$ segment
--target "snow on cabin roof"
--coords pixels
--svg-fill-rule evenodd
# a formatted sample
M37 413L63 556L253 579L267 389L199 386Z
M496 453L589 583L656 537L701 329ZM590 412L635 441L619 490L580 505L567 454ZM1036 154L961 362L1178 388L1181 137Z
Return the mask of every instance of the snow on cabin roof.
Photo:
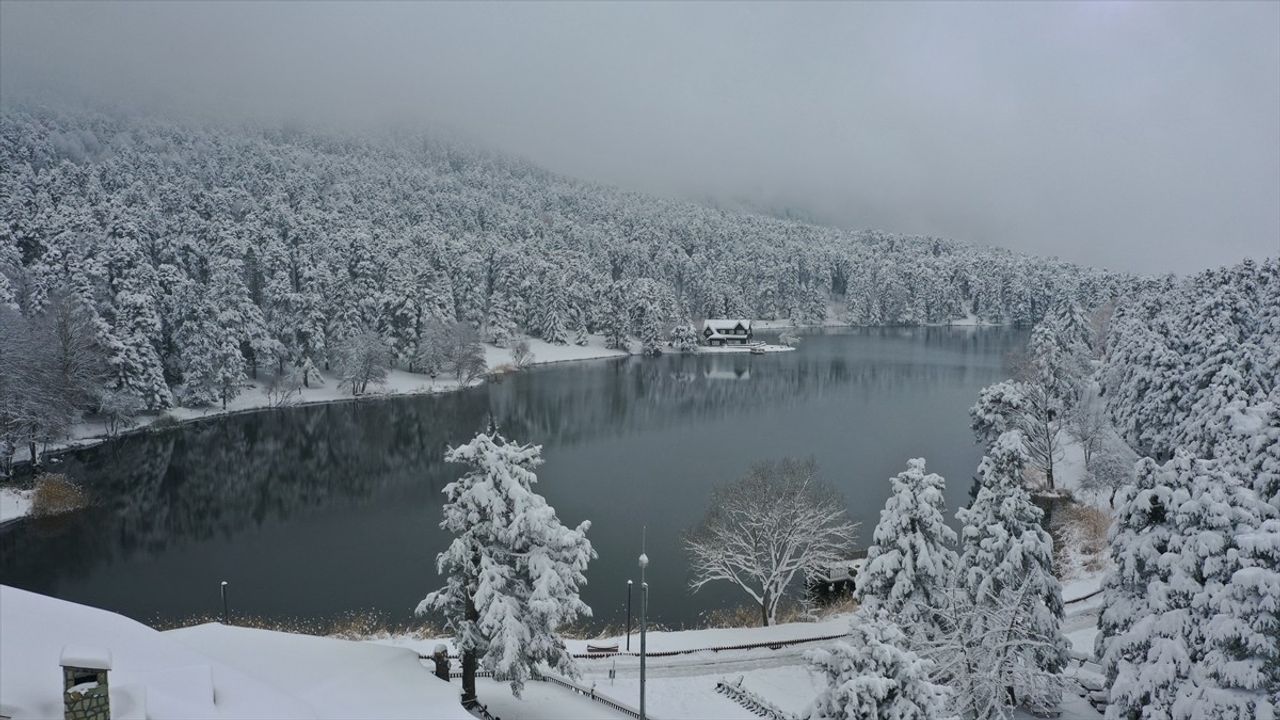
M112 668L111 652L104 648L81 645L65 645L62 649L60 656L60 666L88 669L108 670Z
M750 329L752 320L747 319L708 319L704 321L704 327L709 327L715 330L721 330L732 329L741 324L745 329Z

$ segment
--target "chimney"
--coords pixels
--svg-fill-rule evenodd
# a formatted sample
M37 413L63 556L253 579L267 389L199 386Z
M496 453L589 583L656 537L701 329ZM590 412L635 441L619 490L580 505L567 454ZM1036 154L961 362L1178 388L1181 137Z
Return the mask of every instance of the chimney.
M111 668L111 653L105 649L85 646L67 645L62 650L60 661L63 673L64 687L64 720L111 720L108 678L108 672Z

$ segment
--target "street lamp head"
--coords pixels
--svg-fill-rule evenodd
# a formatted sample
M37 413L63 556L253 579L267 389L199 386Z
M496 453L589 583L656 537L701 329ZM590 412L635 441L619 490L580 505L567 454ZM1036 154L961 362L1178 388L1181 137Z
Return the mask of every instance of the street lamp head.
M221 586L227 586L228 584L228 582L224 580L225 581L221 581Z
M643 553L639 556L639 568L646 568L649 562L647 554Z
M633 580L629 579L626 581L628 585L633 585Z

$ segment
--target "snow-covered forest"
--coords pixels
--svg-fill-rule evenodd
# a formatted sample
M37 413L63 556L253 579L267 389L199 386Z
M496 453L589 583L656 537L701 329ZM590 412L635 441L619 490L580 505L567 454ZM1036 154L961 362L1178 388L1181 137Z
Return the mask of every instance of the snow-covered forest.
M1111 523L1093 651L1077 657L1099 663L1103 677L1090 699L1112 719L1175 718L1180 720L1272 718L1280 701L1280 387L1280 262L1272 259L1204 272L1190 278L1143 282L1115 303L1085 309L1057 304L1033 329L1025 354L1014 361L1015 378L985 387L971 413L975 435L986 448L970 505L957 511L959 538L942 523L942 477L924 474L924 460L913 460L894 482L859 580L855 638L886 626L895 661L944 686L950 714L966 718L1008 717L1017 707L1045 713L1057 709L1068 683L1069 644L1064 632L1064 601L1044 512L1031 501L1030 489L1065 498L1054 481L1069 442L1080 446L1084 464L1073 480L1082 500L1100 489ZM834 652L816 652L811 660L832 679L814 706L822 717L933 717L933 687L913 679L913 692L892 699L867 677L902 676L868 662L891 653L842 644Z
M413 134L339 135L288 127L229 126L39 108L8 108L0 118L0 301L37 320L53 303L73 304L109 363L103 386L130 394L148 409L226 401L252 375L294 367L334 365L355 339L375 332L395 365L417 371L433 320L464 321L480 330L485 341L503 345L521 331L563 344L599 332L618 345L631 335L653 348L678 325L703 316L739 316L813 323L831 318L872 325L939 323L970 316L993 323L1033 324L1062 295L1090 305L1113 294L1123 278L1069 264L937 239L851 232L665 200L559 177L517 159Z

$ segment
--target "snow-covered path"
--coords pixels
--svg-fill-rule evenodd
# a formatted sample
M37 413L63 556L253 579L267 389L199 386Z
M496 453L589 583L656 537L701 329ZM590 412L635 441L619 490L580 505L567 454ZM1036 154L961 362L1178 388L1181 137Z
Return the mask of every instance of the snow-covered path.
M548 682L530 682L526 684L521 698L513 697L509 684L486 678L477 678L477 694L481 703L496 717L520 720L590 720L629 717L603 704L591 700L558 685Z

